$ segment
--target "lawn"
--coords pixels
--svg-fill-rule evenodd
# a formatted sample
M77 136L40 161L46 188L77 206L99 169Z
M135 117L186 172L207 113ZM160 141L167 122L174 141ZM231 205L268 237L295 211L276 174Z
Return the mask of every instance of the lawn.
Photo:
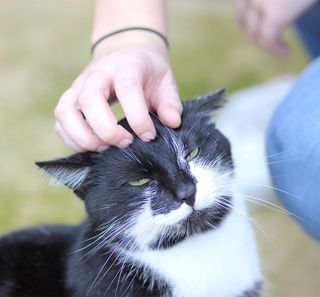
M53 158L71 153L53 132L54 121L52 112L59 97L89 60L89 46L92 12L91 1L35 1L1 1L0 18L1 22L0 31L1 38L0 49L0 136L1 157L0 176L0 234L10 230L42 223L64 222L69 223L78 222L84 215L82 204L67 190L50 186L34 165L34 161ZM224 86L231 92L240 88L267 80L275 76L287 73L297 73L306 65L307 60L294 36L293 32L286 32L286 38L291 43L292 53L288 59L282 60L275 57L253 45L242 33L234 21L232 8L229 1L185 1L171 0L169 7L169 35L171 47L170 54L182 98L189 98ZM312 241L286 216L267 209L257 209L254 214L254 219L264 228L265 233L257 228L257 235L262 256L262 264L267 275L266 296L279 297L320 297L320 246Z

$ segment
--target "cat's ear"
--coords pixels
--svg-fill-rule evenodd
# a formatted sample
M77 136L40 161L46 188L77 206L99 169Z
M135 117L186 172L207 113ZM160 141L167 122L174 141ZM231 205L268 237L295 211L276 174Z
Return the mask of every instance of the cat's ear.
M194 112L211 112L223 106L226 101L225 96L225 89L220 89L214 92L210 93L209 93L203 96L198 97L194 100L189 102L185 102L186 106L184 107L188 107Z
M58 159L54 160L36 162L36 165L40 167L43 172L50 177L55 184L62 184L73 190L77 192L81 191L81 188L89 173L94 163L96 153L78 153L65 158Z

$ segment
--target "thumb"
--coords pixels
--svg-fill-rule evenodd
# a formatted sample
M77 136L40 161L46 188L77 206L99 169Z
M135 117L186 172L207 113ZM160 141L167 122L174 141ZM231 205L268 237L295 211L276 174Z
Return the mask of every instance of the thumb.
M159 86L155 97L153 100L153 107L156 111L159 118L164 124L171 128L176 128L180 126L181 122L181 116L183 108L179 95L177 85L172 73L170 69L163 78Z

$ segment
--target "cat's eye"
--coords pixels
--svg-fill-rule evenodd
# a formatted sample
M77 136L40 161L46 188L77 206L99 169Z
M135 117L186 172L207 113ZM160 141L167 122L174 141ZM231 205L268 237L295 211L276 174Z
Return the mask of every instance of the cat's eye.
M141 186L146 184L152 179L148 178L140 178L142 179L137 179L129 180L128 184L129 183L132 186Z
M200 150L199 150L198 146L197 148L195 148L186 156L186 160L189 161L193 160L198 154Z

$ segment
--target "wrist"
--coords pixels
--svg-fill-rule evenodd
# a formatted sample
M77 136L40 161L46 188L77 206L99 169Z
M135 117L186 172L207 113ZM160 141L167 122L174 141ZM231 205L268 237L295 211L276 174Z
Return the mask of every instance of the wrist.
M162 56L168 59L168 51L166 42L161 37L154 33L149 31L139 30L129 30L110 36L107 38L102 40L96 45L92 54L93 59L98 59L106 55L118 50L135 47L136 48L138 47L153 51Z
M124 28L135 27L139 26L153 29L166 36L166 23L165 0L100 0L96 0L95 5L95 12L92 35L92 44L106 34L111 33ZM167 56L167 52L166 45L160 37L153 33L139 30L132 30L113 35L100 42L94 51L94 58L103 56L113 51L130 47L143 47L159 53L163 56Z

